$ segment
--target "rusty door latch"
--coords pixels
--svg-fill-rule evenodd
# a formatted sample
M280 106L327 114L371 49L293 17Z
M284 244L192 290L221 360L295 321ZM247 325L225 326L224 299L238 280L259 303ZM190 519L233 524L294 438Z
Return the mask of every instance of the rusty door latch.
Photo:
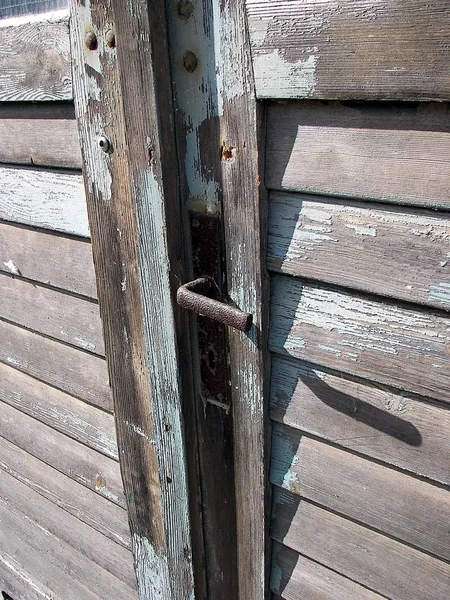
M177 291L177 303L181 306L198 314L219 322L241 331L246 332L250 330L252 323L252 315L244 312L237 308L209 297L209 295L214 289L216 284L212 278L202 277L181 286Z

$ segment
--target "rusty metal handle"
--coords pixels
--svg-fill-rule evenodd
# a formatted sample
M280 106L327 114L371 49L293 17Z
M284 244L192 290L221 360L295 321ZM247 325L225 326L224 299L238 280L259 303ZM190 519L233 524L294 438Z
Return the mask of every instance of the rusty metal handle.
M181 306L196 313L244 332L248 332L252 324L252 315L244 312L232 306L208 297L215 286L214 279L203 277L182 285L177 291L177 303Z

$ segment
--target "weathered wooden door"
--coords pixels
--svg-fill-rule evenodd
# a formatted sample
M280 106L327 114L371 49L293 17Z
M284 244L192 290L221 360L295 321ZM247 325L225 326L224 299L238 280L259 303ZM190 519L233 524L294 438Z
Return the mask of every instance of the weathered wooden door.
M449 240L448 199L449 125L447 104L450 94L446 72L449 9L441 3L367 1L172 0L142 1L96 0L71 3L77 110L84 155L86 188L109 371L114 394L119 450L141 598L263 600L273 593L276 598L443 600L448 596L448 533L442 523L449 510L448 450L443 441L450 427L448 408L448 276ZM176 291L187 282L203 276L211 278L214 298L253 315L253 325L248 333L188 313L176 303Z

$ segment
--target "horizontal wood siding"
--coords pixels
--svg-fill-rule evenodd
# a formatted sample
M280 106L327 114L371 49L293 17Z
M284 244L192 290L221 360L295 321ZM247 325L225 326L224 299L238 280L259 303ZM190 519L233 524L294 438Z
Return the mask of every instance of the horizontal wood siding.
M89 230L84 189L82 175L78 174L35 169L0 166L0 219L68 233L85 237L89 237Z
M0 109L0 162L6 163L81 169L81 158L76 121L68 119L24 118L2 118L2 113ZM2 30L0 27L0 39Z
M373 528L408 544L420 548L446 560L450 560L450 495L447 490L416 479L408 475L305 436L300 432L285 426L276 425L273 431L271 477L273 483L324 507Z
M450 125L448 104L300 102L269 103L267 110L266 180L270 193L267 265L271 273L271 318L269 341L272 352L270 414L273 424L270 478L274 488L271 536L275 540L271 586L278 599L293 600L388 598L399 600L447 599L450 579L450 447L449 365L450 357L450 228L447 166L450 162ZM300 3L258 3L248 0L255 12L282 10L294 17ZM319 12L337 2L301 3L306 15L315 6ZM304 28L309 24L291 21L291 27ZM341 12L343 16L355 2L348 2ZM367 86L376 84L368 72ZM340 78L333 72L333 80L340 86Z
M126 511L108 500L33 456L0 436L0 469L7 473L71 515L80 520L126 549L131 550L131 542Z
M448 189L448 172L450 165L450 112L447 104L437 105L344 105L339 103L293 102L286 105L272 104L268 109L266 183L269 188L290 190L415 205L450 208Z
M62 21L48 15L25 24L8 26L0 22L0 343L0 590L17 600L60 598L99 600L113 597L134 599L138 597L127 510L119 464L113 407L98 304L83 181L80 171L82 161L73 104L72 99L71 63L67 12Z
M397 600L423 600L430 597L430 589L434 600L448 600L448 583L450 579L450 564L444 562L352 521L318 507L285 490L276 487L274 492L273 509L272 535L275 540L335 571L387 597Z
M450 218L448 214L428 211L400 209L377 204L349 202L298 194L272 193L270 200L270 215L268 249L268 267L275 271L317 280L445 309L450 309Z
M290 355L396 387L450 402L450 351L450 321L445 315L382 302L342 290L310 284L298 279L275 275L272 280L270 348L275 352Z
M99 309L97 304L62 292L33 284L14 277L0 274L0 282L3 298L0 308L0 317L26 328L99 355L104 356L104 346Z
M272 529L272 535L275 540L335 571L387 597L397 600L423 600L430 597L429 593L432 588L432 600L448 600L449 564L342 517L322 509L287 491L275 487Z
M48 232L44 232L0 222L0 271L16 274L28 279L92 298L97 296L91 245L85 240L80 240Z
M119 466L117 462L76 441L44 424L9 405L0 401L0 436L84 486L96 492L122 508L126 508L126 503L124 498Z
M447 40L450 33L450 8L446 2L423 3L419 0L404 2L374 2L370 0L290 0L246 0L257 95L262 98L299 98L396 100L419 99L450 99L450 85L446 72L450 56Z
M329 569L301 555L287 547L274 542L273 547L273 556L271 580L271 590L278 595L273 599L276 600L280 597L285 600L381 600L382 597Z
M117 592L127 593L126 587L130 588L128 595L136 587L130 552L104 535L100 535L90 527L62 509L6 472L0 469L0 503L4 503L14 515L24 520L24 524L30 523L40 526L47 535L59 540L71 548L74 556L78 554L85 559L86 565L84 569L74 573L76 579L84 581L84 571L89 578L93 565L97 572L97 565L107 573L99 572L99 576L105 579L90 590L95 594L107 594L103 584L109 580L110 584L114 586L116 577L118 579ZM49 550L47 543L41 550L44 556ZM115 592L114 588L107 591L110 598ZM70 562L62 567L70 572ZM10 541L14 549L14 536Z
M62 433L111 458L118 460L117 446L115 436L114 420L112 416L100 410L15 370L6 365L0 364L0 400L16 408L43 423Z
M450 411L448 405L437 403L390 388L347 377L340 372L333 372L290 358L274 356L272 362L271 416L275 421L331 442L342 447L450 486L450 451L446 443L450 436Z
M71 64L68 19L51 22L45 20L6 27L0 27L0 101L29 101L68 100L72 99Z
M7 474L0 472L0 517L2 524L0 531L0 546L2 550L0 580L5 582L6 590L8 583L8 570L1 567L13 565L16 572L27 578L30 587L39 590L43 588L45 597L50 598L55 596L67 600L108 600L112 597L125 598L134 597L128 552L104 537L92 536L90 528L86 528L79 520L71 517ZM107 571L105 565L126 575L126 582ZM94 562L93 557L96 545L98 554ZM95 564L101 561L104 565Z
M113 410L112 398L108 380L107 364L103 358L81 351L4 321L0 321L0 361L67 393L109 412Z

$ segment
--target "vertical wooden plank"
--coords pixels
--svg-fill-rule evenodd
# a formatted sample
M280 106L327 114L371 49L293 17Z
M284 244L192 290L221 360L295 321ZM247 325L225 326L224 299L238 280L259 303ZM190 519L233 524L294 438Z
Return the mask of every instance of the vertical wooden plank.
M220 25L215 21L214 5L212 1L190 3L167 0L172 74L174 91L177 139L180 164L180 183L185 212L186 244L192 267L188 274L190 279L202 276L212 277L216 283L219 299L225 290L223 242L220 142L220 107L217 94L217 68L215 50L215 29ZM197 599L222 597L225 589L228 600L237 600L237 557L236 508L234 479L233 418L231 409L225 326L199 316L192 318L193 361L196 374L195 411L199 457L201 500L203 519L206 591L197 590Z
M115 407L118 444L129 517L140 599L184 600L194 598L187 485L182 426L180 371L175 314L171 292L182 278L182 258L179 246L179 206L167 46L164 1L158 0L147 4L136 0L124 3L119 0L72 0L72 32L76 109L82 141L87 198L99 299L105 332L105 342ZM97 35L97 48L89 51L84 42L87 31ZM105 153L97 142L102 135L110 140L110 153ZM115 29L116 47L106 45L106 33Z
M231 329L229 335L234 428L238 546L239 600L260 600L269 596L266 576L268 571L269 547L267 527L268 495L266 454L269 450L269 438L266 434L267 408L267 384L269 373L266 333L268 328L267 306L269 298L264 263L265 258L264 243L266 236L266 196L261 180L264 133L263 114L255 99L255 91L244 0L231 0L225 2L213 0L216 19L216 58L220 75L217 80L218 92L221 104L221 129L222 183L228 290L230 298L240 309L253 314L253 326L248 335Z

